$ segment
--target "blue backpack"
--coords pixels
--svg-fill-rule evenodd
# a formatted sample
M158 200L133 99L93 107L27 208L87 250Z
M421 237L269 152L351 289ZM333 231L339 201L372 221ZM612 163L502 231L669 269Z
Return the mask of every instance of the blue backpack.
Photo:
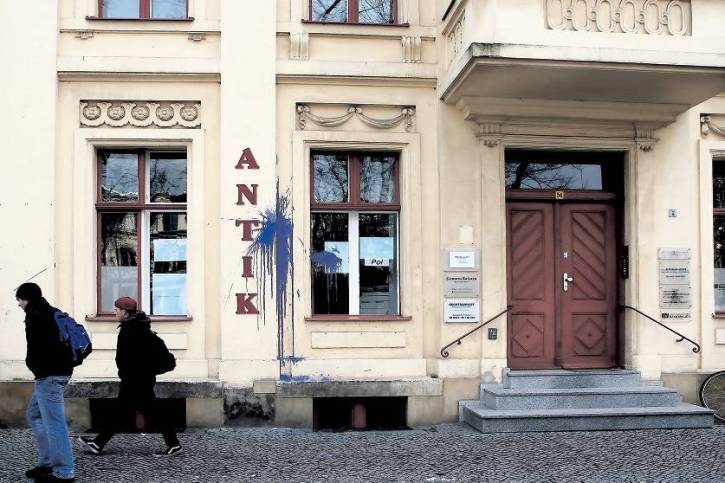
M56 308L53 313L55 321L59 331L60 341L70 349L71 357L71 362L74 367L80 365L83 361L92 351L92 346L90 338L84 327L78 323L66 313Z

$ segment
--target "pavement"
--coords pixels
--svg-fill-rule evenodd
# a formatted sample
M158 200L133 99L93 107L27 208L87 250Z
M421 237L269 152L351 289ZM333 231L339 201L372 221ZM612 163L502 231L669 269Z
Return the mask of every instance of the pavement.
M107 446L105 455L95 456L75 446L77 482L344 482L465 482L469 481L546 482L725 482L725 426L719 425L712 429L493 434L482 434L464 425L445 424L412 430L369 432L314 432L306 430L281 428L251 428L193 429L180 434L184 450L181 454L163 459L150 454L163 446L160 434L118 434ZM35 449L31 431L24 429L0 430L0 482L23 482L25 470L34 465Z

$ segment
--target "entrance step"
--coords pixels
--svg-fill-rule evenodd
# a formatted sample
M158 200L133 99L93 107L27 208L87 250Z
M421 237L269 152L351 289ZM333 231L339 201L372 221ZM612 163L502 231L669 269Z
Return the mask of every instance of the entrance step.
M711 428L713 423L712 411L707 409L685 403L681 403L673 407L562 409L530 410L499 410L488 408L480 403L476 405L469 405L462 408L463 420L473 427L485 433L552 431L585 431L602 430Z
M675 390L664 387L657 381L643 381L638 371L617 369L573 370L538 370L515 371L504 369L502 384L482 384L478 400L463 401L459 402L459 419L484 432L566 431L665 428L708 428L713 426L713 414L711 410L681 402L681 398Z
M573 409L596 408L657 407L674 407L682 400L675 390L658 386L642 386L638 387L606 388L521 389L509 389L493 387L483 387L483 401L486 407L493 409L515 410L536 409Z

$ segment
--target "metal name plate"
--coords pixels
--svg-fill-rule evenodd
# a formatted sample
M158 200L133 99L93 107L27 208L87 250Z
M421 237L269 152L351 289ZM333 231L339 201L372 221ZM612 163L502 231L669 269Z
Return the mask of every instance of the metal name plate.
M660 248L658 251L658 258L662 260L666 259L669 260L689 260L691 257L691 250L688 248Z
M444 274L444 297L478 297L480 294L480 281L479 272L448 272Z
M687 309L691 308L691 288L687 285L665 285L660 287L660 308L665 309Z
M691 312L661 312L661 318L663 322L672 321L672 322L681 321L689 321L691 318Z
M478 298L462 298L458 299L448 299L444 300L444 318L445 322L456 322L461 323L479 322L480 302Z
M690 264L689 260L680 260L662 259L660 263L659 281L661 285L690 285Z

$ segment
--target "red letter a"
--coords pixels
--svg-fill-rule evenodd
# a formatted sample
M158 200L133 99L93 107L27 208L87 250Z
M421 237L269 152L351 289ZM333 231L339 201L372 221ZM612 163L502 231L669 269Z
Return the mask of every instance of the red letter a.
M250 148L245 148L235 168L236 169L244 169L244 164L248 165L248 169L259 169L259 165L258 165L254 156Z

